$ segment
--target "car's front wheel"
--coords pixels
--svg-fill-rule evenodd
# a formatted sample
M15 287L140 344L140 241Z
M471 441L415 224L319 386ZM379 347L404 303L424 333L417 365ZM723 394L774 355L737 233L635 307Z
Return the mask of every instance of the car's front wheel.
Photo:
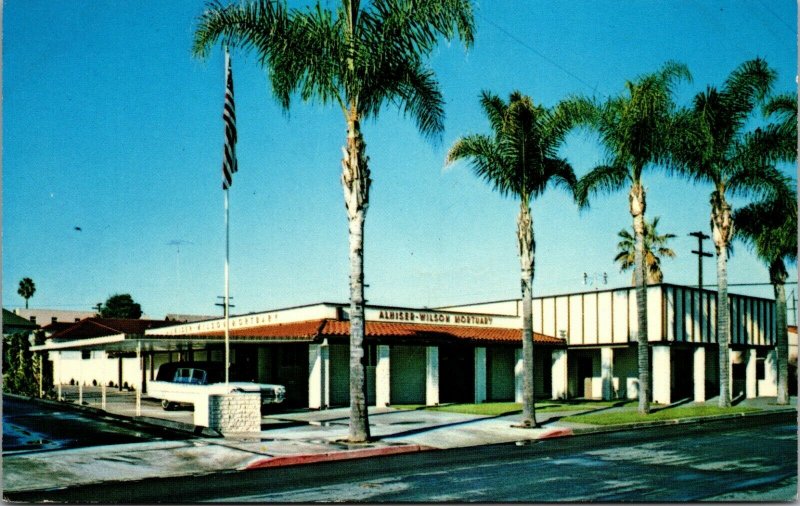
M175 409L177 406L177 404L169 401L165 399L166 400L162 400L161 405L163 409L168 411L171 410Z

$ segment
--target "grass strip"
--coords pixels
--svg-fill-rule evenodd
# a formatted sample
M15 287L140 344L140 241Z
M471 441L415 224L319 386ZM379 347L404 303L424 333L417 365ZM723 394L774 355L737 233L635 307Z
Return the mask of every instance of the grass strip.
M477 415L490 416L518 413L522 412L522 404L511 402L489 402L480 404L468 403L460 404L460 403L435 406L427 406L420 404L391 405L393 408L403 410L425 410ZM536 403L536 413L545 412L579 411L633 405L636 401L546 401L540 401Z
M701 406L687 406L671 408L663 408L652 412L648 415L641 415L635 410L628 410L568 416L561 419L561 421L598 425L610 425L636 423L652 421L732 414L762 411L759 408L739 407L721 408L717 406L699 405Z

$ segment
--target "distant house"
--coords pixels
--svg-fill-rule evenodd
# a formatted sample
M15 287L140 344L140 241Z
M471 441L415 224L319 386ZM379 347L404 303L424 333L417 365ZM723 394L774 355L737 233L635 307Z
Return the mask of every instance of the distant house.
M30 321L40 326L45 326L55 322L64 323L74 323L83 319L96 316L96 312L92 311L77 311L67 310L45 309L36 309L16 308L13 312L17 315Z
M31 332L39 328L39 325L10 311L4 308L2 309L3 317L2 324L3 328L2 332L4 336L14 334L20 332Z

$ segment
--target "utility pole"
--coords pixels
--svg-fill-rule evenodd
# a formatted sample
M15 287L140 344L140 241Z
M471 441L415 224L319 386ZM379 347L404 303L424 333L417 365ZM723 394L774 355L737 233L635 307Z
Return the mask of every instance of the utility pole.
M690 236L697 237L698 241L698 250L692 250L691 253L698 255L698 286L701 291L703 288L703 257L711 257L712 253L704 252L703 247L703 241L706 239L710 239L710 236L706 235L701 231L697 231L687 234Z
M214 305L223 308L223 317L225 314L225 309L226 305L225 300L225 296L217 296L218 299L222 299L222 302L215 303ZM229 308L233 308L236 306L233 304L228 303L227 307ZM235 297L229 296L228 299L229 301L233 299Z

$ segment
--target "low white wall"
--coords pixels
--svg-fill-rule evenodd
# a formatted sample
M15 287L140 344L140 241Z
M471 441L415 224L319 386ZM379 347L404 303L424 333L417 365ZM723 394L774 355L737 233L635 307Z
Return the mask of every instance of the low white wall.
M204 426L217 430L223 434L250 433L261 432L261 416L260 412L261 398L259 393L232 393L230 394L200 396L195 404L194 420L195 425Z

